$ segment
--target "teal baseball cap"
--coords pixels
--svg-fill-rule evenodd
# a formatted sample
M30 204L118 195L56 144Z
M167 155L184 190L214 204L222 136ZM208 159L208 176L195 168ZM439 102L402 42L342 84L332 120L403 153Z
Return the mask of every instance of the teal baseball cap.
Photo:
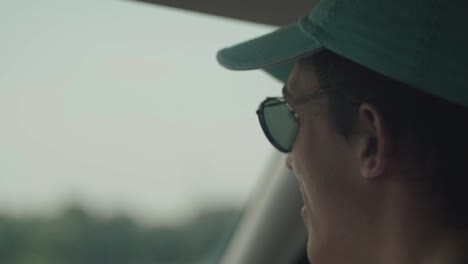
M468 108L468 1L464 0L321 0L317 6L306 16L300 18L296 24L286 26L266 35L220 50L217 54L217 61L227 69L240 70L263 69L281 81L286 82L294 64L300 59L326 49L390 78L394 79L431 94Z

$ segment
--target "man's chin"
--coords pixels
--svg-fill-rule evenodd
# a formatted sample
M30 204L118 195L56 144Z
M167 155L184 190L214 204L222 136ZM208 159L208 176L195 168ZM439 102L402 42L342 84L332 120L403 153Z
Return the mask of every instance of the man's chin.
M315 250L313 246L313 241L311 241L310 234L307 242L307 256L310 263L314 263Z

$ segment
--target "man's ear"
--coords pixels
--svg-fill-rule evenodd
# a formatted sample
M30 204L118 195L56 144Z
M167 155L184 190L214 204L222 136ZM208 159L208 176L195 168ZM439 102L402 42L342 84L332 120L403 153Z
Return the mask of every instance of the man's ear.
M358 128L358 135L356 147L360 164L361 174L366 178L374 178L383 175L387 169L392 145L393 147L391 136L386 126L385 120L379 111L373 106L369 104L362 104L359 109Z

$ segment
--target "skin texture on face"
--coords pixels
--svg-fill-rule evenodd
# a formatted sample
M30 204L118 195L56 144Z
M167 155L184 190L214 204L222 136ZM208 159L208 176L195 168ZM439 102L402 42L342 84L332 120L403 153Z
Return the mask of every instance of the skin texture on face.
M297 177L303 196L305 208L304 213L304 221L309 233L308 252L311 262L323 260L340 254L340 247L348 247L361 238L357 228L370 220L362 208L368 202L365 198L366 194L366 181L361 175L359 160L355 148L338 135L330 121L327 105L327 99L326 95L319 99L300 105L291 104L299 116L300 127L296 141L292 151L288 157L288 165L294 172ZM310 66L303 64L298 64L291 75L288 84L288 93L295 98L300 98L312 93L319 89L319 83Z
M323 259L318 254L337 254L336 245L343 246L344 240L358 239L358 234L353 235L349 226L351 220L346 214L352 213L357 214L355 206L359 201L360 197L353 194L362 191L361 185L365 184L359 176L359 166L354 150L335 130L332 126L327 108L327 97L323 96L306 104L292 106L299 116L300 127L293 150L288 157L288 166L294 171L300 186L304 201L305 211L303 209L304 221L309 233L308 252L311 262L315 259ZM310 66L303 64L298 64L291 75L287 85L288 93L295 98L301 98L318 90L319 86L317 78ZM355 198L354 202L349 198Z
M332 122L328 108L327 94L319 98L300 105L290 104L298 115L300 125L296 141L287 159L287 165L296 175L304 202L303 218L308 232L308 242L307 251L311 263L325 263L329 264L348 263L464 263L461 252L466 248L467 234L453 231L439 225L435 221L431 221L434 217L431 207L420 200L406 187L405 179L409 174L404 158L393 157L394 143L384 121L378 110L367 104L362 104L359 108L355 135L348 141L338 133ZM287 94L294 99L302 98L319 90L319 80L310 64L298 63L291 74L287 84Z

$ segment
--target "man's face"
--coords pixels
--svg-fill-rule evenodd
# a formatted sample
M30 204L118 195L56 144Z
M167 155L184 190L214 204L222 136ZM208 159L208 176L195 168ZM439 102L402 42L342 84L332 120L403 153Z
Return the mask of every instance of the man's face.
M301 105L291 105L299 116L300 128L292 151L288 156L288 165L294 172L298 180L305 204L302 211L305 224L308 230L308 255L312 263L324 263L323 261L335 258L343 247L351 249L359 239L359 232L367 218L364 209L367 202L366 195L366 181L360 174L358 154L353 144L346 141L336 130L332 124L328 107L327 94L320 98ZM287 84L287 92L294 98L302 98L316 91L319 87L317 78L311 66L303 64L297 64Z

